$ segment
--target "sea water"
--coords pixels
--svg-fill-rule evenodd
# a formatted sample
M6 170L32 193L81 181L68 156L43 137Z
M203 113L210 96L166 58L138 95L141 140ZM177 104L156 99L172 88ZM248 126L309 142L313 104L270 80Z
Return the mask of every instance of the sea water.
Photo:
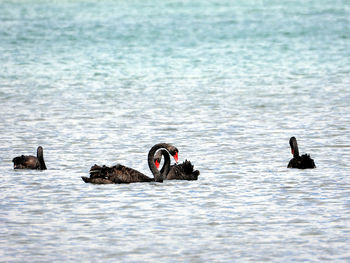
M297 1L229 0L172 0L86 1L8 0L0 3L0 248L0 261L9 262L300 262L350 262L350 229L350 2L345 0ZM172 143L178 148L180 161L189 159L201 173L198 181L165 181L161 183L139 183L123 185L93 185L84 183L80 176L88 176L90 167L95 164L113 165L120 163L152 176L147 163L147 153L152 146L160 142ZM43 145L47 171L13 170L12 158L22 154L35 155L38 145ZM310 153L318 168L310 170L286 169L287 164L292 157L288 141L291 136L298 138L300 153Z

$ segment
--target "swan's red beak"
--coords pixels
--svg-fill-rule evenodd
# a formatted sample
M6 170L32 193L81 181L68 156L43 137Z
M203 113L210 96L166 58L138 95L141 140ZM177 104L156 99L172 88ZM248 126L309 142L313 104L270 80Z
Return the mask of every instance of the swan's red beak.
M291 152L293 156L294 154L294 149L291 149Z
M155 165L158 170L160 165L160 164L156 159L155 161Z
M173 156L175 160L176 163L178 163L178 152L176 152L174 156Z

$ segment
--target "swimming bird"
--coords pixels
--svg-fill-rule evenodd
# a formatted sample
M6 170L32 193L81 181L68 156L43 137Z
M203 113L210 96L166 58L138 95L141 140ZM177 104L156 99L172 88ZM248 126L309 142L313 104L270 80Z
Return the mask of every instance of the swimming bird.
M159 149L164 148L172 155L176 162L178 161L178 152L177 148L170 144L164 143L160 143L153 146L150 150L148 154L148 165L154 177L155 178L151 178L140 172L132 168L119 164L109 167L104 165L102 166L96 165L92 166L90 170L90 177L82 177L82 180L87 183L100 184L120 184L125 183L148 182L154 181L158 182L162 182L163 178L156 166L154 162L154 158L155 152Z
M40 145L37 149L37 157L30 155L27 156L23 155L15 157L12 161L14 164L14 169L30 169L45 170L47 169L46 165L44 161L43 153L43 149Z
M293 155L293 157L290 161L287 167L288 168L294 168L303 169L312 168L316 168L313 158L312 160L309 154L304 154L301 156L299 155L299 151L297 141L295 137L291 137L289 141L289 143L291 148L291 152Z

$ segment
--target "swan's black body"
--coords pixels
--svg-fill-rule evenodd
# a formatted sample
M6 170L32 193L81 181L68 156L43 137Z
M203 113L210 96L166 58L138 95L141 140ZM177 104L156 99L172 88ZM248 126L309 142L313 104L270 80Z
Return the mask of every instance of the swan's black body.
M172 165L170 167L170 158L168 152L164 150L161 150L156 153L154 160L160 163L162 155L163 157L164 155L164 164L160 172L165 180L197 180L200 173L198 170L194 170L193 166L190 161L185 160L182 164L178 164Z
M90 178L82 177L85 183L104 184L118 184L125 183L144 182L149 182L155 180L151 178L134 169L118 164L110 167L103 165L104 166L99 166L95 164L95 165L90 168Z
M178 150L173 146L169 144L164 143L160 143L153 146L148 154L148 163L151 171L155 178L151 178L136 170L125 166L120 164L111 167L95 165L91 167L90 172L90 177L82 177L83 181L87 183L100 184L120 184L125 183L148 182L154 181L159 182L163 182L163 177L157 169L154 163L154 158L155 152L159 149L163 148L168 150L177 161L177 156Z
M316 168L314 161L308 154L299 155L299 151L297 141L295 137L291 137L289 141L290 147L291 147L291 151L293 155L293 157L290 161L287 167L290 168L306 169L311 168Z
M37 157L29 155L29 156L22 155L17 157L13 158L12 162L14 163L14 169L30 169L45 170L47 169L46 165L44 161L43 153L43 149L40 145L37 149Z

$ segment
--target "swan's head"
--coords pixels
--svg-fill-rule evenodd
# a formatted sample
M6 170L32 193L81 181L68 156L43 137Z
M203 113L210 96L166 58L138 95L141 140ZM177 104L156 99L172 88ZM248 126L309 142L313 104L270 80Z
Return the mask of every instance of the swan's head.
M178 149L174 146L170 146L168 150L169 152L173 157L176 163L178 163Z
M40 156L41 155L42 157L43 153L43 149L42 146L39 146L37 149L37 155Z

